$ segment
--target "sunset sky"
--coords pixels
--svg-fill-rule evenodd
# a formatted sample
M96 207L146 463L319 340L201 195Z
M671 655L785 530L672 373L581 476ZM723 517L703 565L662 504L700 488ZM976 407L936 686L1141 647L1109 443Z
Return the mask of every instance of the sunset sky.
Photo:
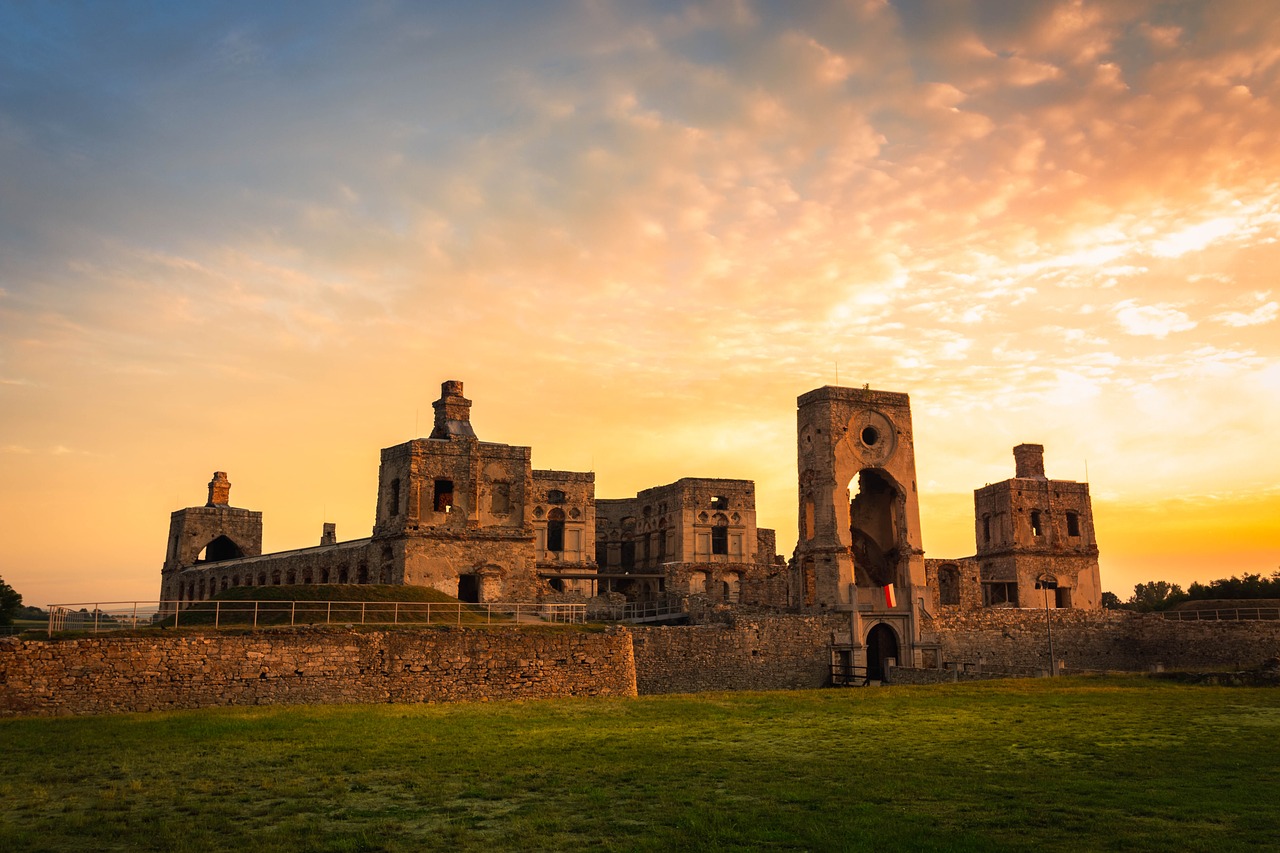
M481 439L532 446L534 467L596 471L597 497L621 497L689 475L755 479L759 516L789 556L796 537L795 397L836 382L911 394L926 556L973 554L973 488L1013 476L1013 445L1043 443L1049 477L1091 482L1104 587L1126 598L1140 580L1191 582L1280 567L1280 16L1271 2L582 2L61 4L0 2L0 575L32 604L155 598L170 511L203 503L212 471L229 472L232 504L264 512L266 551L316 545L326 519L344 540L370 535L379 449L427 434L442 380L463 379Z

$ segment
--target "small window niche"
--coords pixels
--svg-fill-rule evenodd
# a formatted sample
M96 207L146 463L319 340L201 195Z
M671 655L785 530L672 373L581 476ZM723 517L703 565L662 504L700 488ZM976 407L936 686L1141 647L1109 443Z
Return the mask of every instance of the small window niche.
M451 512L453 505L453 496L454 488L453 481L445 479L436 479L434 482L434 497L433 504L435 512Z
M1080 537L1080 532L1079 517L1078 513L1069 510L1066 514L1067 535L1071 537Z

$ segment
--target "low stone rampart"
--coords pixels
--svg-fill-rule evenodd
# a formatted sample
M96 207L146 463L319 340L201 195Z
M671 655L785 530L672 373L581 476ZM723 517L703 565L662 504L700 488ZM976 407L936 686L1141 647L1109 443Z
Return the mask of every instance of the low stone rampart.
M1197 669L1211 667L1248 668L1280 654L1280 621L1174 621L1157 614L1063 609L1051 611L1054 656L1066 664L1067 671L1092 670L1142 671L1153 667ZM1048 635L1044 610L994 608L936 617L925 629L936 633L944 662L982 662L990 667L1048 667Z
M735 619L732 624L710 624L689 626L633 628L637 689L640 694L685 693L706 691L794 689L821 687L829 681L831 627L824 618L783 615Z
M636 675L631 637L626 628L594 632L504 628L494 629L355 632L326 629L280 629L241 635L217 633L137 638L107 637L57 641L0 640L0 716L116 713L236 705L320 703L408 703L524 699L572 696L636 696Z

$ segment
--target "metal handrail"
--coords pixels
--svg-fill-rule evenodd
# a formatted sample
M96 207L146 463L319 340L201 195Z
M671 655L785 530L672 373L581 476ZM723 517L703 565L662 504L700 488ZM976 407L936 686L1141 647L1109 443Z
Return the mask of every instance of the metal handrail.
M1161 612L1164 618L1176 621L1241 621L1274 620L1280 619L1280 608L1270 607L1238 608L1170 610Z
M488 625L497 623L519 625L554 623L580 624L586 622L586 604L566 604L509 602L469 603L465 602L218 600L196 602L160 600L152 601L76 603L49 605L48 635L67 630L83 630L95 633L151 627L178 627L195 624L215 628L345 624L376 625L462 625L464 621Z

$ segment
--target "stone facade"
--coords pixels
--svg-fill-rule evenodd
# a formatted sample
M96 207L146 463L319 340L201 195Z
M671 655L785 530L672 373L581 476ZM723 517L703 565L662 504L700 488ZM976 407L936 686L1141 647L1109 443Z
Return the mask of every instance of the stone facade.
M248 635L224 634L44 641L0 640L0 716L115 713L237 705L281 704L398 703L528 699L570 696L636 696L634 659L631 638L624 628L600 632L493 628L416 631L351 632L311 629L264 631Z
M756 527L754 482L745 479L684 478L671 484L643 490L634 498L598 500L596 520L596 560L608 589L627 592L639 589L641 597L653 597L663 592L675 595L702 595L715 602L738 603L747 595L757 598L769 594L769 587L760 580L776 562L775 531Z

